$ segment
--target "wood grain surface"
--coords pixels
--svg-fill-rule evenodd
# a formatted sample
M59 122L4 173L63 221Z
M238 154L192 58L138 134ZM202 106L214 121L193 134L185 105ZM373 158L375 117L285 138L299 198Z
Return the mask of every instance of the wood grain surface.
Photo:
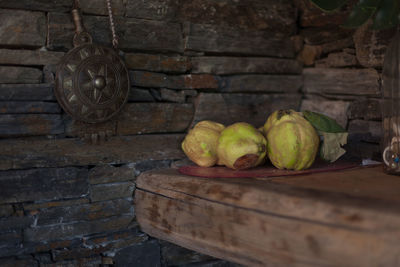
M172 169L145 173L138 178L135 196L137 219L144 231L151 235L206 254L243 264L247 266L398 266L400 262L400 249L397 245L400 235L400 181L398 177L384 174L381 166L369 168L287 177L231 179L213 179L185 176Z

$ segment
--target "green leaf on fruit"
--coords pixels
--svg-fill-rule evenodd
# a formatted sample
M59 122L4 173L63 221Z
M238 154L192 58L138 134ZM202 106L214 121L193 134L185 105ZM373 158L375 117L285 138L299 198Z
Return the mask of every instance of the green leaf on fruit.
M356 28L364 24L375 12L377 8L377 6L369 6L367 7L359 5L355 6L350 14L342 26L346 28Z
M302 112L304 116L311 124L315 129L322 132L331 133L339 133L346 132L346 130L341 126L333 119L329 117L322 114L310 111L304 111Z
M311 0L311 2L321 9L325 11L332 11L340 7L346 3L348 1L346 0Z
M382 0L382 2L376 14L373 25L373 29L377 30L381 30L391 28L395 26L399 23L400 1L396 0Z
M347 143L348 132L338 133L333 133L321 132L320 130L319 134L323 136L323 140L321 148L320 153L321 158L327 161L332 162L333 162L340 158L346 151L341 147Z

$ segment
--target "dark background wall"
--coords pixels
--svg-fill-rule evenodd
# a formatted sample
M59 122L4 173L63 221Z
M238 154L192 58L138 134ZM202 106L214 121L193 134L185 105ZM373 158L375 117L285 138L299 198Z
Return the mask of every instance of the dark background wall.
M345 20L351 9L347 5L338 12L327 14L312 6L309 1L295 1L300 13L298 22L299 30L295 39L298 49L297 59L304 63L303 77L304 81L302 90L303 98L301 108L322 112L337 119L337 121L349 131L349 144L346 148L348 155L360 158L369 158L381 160L381 156L379 144L382 135L380 101L381 95L382 79L381 75L385 51L388 44L395 33L395 29L376 31L371 30L371 22L355 30L345 29L339 26Z
M196 253L150 237L141 232L136 222L133 198L136 177L146 170L179 166L185 162L179 145L189 127L200 120L209 119L227 124L243 120L260 127L273 110L289 108L318 110L334 117L350 131L349 155L379 158L380 118L379 103L381 80L382 55L394 31L372 32L366 26L355 31L343 30L338 26L348 10L328 15L311 6L306 0L293 1L175 0L112 0L120 43L130 74L132 86L128 103L117 117L108 122L93 126L74 121L60 109L53 92L56 64L70 48L74 30L70 17L71 0L46 1L32 0L9 1L0 0L0 234L0 266L93 266L113 264L120 266L234 266L229 263ZM104 0L81 0L85 25L96 43L110 46L110 33ZM98 144L90 144L89 140L95 140Z

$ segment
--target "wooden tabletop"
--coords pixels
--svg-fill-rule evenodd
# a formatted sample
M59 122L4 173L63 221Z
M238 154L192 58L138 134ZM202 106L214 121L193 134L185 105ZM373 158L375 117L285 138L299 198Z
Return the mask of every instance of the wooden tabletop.
M154 171L143 174L138 178L135 196L137 219L144 231L151 235L200 252L250 266L400 266L400 176L387 175L382 170L382 166L287 177L224 179L202 178L182 175L173 169Z

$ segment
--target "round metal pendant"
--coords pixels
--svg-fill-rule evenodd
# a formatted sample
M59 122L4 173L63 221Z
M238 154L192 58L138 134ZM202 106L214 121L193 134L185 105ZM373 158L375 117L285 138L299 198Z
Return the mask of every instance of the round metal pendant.
M91 44L85 44L75 48L66 54L59 65L57 71L55 93L58 101L64 110L74 118L74 119L90 123L96 123L106 121L118 113L127 101L130 87L129 80L129 74L122 60L113 49Z

